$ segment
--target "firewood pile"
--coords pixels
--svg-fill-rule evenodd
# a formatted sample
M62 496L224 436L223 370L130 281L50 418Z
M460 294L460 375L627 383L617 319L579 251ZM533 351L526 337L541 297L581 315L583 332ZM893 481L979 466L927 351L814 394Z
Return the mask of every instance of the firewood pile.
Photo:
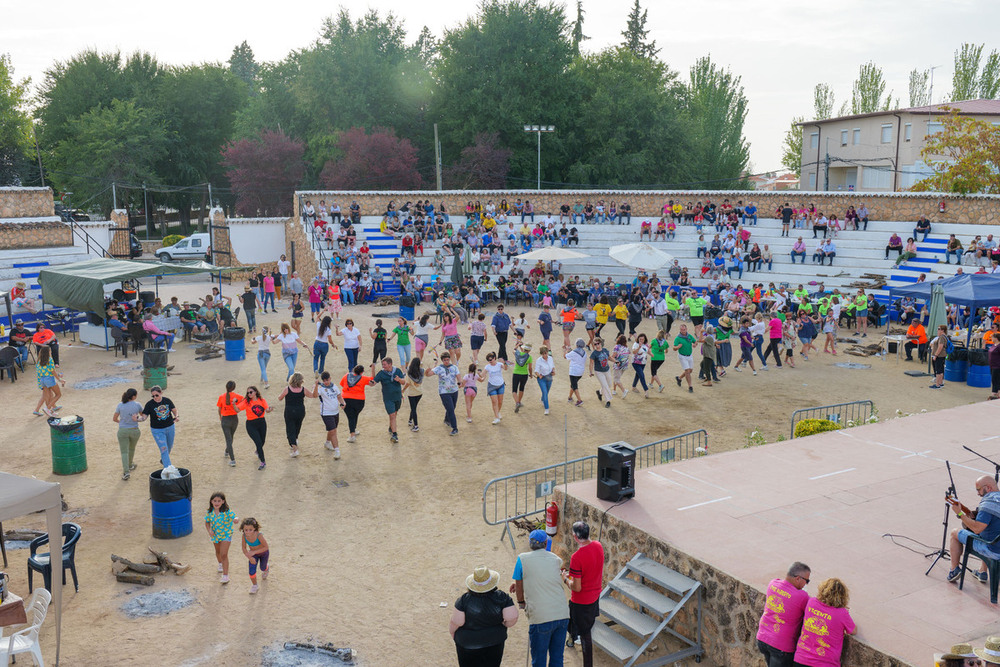
M859 280L849 283L848 287L868 289L880 289L886 286L888 277L882 274L866 273L860 276Z
M882 345L879 343L872 343L864 345L856 343L843 350L844 353L854 356L863 357L869 357L881 354L882 350Z
M112 571L118 582L152 586L156 582L153 575L162 573L171 572L177 576L185 573L192 567L188 565L183 565L170 559L166 552L158 552L149 547L149 553L143 556L142 562L137 563L123 557L111 553Z

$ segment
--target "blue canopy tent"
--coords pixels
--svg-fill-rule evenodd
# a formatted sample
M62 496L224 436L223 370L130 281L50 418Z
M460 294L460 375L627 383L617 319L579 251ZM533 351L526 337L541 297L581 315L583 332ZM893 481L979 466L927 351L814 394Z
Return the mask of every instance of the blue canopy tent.
M986 274L964 274L931 282L924 282L889 288L890 303L898 296L908 296L924 300L930 304L933 285L943 288L946 303L969 307L973 314L977 308L1000 305L1000 275ZM967 341L971 338L971 327L970 325Z

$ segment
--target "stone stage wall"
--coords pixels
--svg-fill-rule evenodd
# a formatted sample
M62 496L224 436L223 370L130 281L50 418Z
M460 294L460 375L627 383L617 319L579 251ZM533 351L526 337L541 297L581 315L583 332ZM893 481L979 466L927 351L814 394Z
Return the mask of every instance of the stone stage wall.
M738 580L709 563L696 559L649 534L571 495L566 497L562 488L556 487L553 498L560 508L559 531L553 542L553 551L563 556L568 568L568 557L576 548L571 531L572 522L584 520L591 526L591 539L597 539L603 521L603 533L601 540L605 553L604 583L615 576L634 555L639 552L703 584L703 644L708 658L716 664L728 667L764 667L764 661L756 647L757 626L766 597L763 591L748 583ZM885 654L853 638L846 638L841 664L871 667L908 667L908 663ZM685 609L675 618L674 629L686 636L695 637L697 618ZM654 643L663 646L663 636Z
M47 187L0 187L0 218L40 218L54 216L54 202L52 189Z
M762 217L772 217L775 210L786 201L794 205L814 203L820 211L835 212L841 219L848 206L860 207L863 202L868 208L873 220L914 221L922 214L937 223L1000 224L1000 195L961 196L937 193L866 193L781 191L777 192L747 191L535 191L512 191L396 191L374 192L348 191L312 191L295 193L295 215L299 215L300 205L308 198L317 208L319 200L324 199L328 205L336 201L345 213L352 200L356 200L361 207L362 215L381 215L390 200L395 200L397 211L405 202L428 199L437 207L443 201L451 216L463 217L467 201L479 201L485 206L489 200L498 205L504 198L511 204L519 199L532 201L537 216L543 216L548 212L558 215L560 205L566 203L571 206L577 201L594 203L603 198L606 204L627 201L632 207L633 217L658 217L664 204L672 199L683 203L710 200L720 204L725 197L734 203L740 200L755 203ZM939 203L945 201L945 212L939 212Z

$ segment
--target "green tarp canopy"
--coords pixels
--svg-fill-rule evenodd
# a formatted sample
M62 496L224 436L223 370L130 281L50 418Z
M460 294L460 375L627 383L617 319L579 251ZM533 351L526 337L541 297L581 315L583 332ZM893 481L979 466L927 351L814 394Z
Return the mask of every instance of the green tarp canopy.
M215 273L245 270L250 267L219 267L200 260L167 263L112 259L94 259L40 270L38 281L43 291L44 302L55 306L96 313L104 317L105 284L153 276L201 273Z

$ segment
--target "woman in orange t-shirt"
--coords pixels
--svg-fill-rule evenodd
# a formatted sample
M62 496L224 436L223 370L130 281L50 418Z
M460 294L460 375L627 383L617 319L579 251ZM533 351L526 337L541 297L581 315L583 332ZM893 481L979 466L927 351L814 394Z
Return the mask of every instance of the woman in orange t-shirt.
M231 380L226 383L225 393L218 398L217 403L222 429L226 444L225 452L229 459L229 466L235 466L235 460L233 446L233 438L239 424L238 413L238 404L242 397L234 391L237 384Z
M267 426L265 414L273 410L261 396L258 389L254 386L249 386L244 397L237 402L237 410L243 410L246 414L246 429L249 436L256 446L257 454L260 462L258 470L265 470L266 464L263 448L266 440Z
M340 383L342 390L344 402L344 412L347 416L350 434L347 442L356 442L358 417L364 408L365 404L365 389L374 378L364 375L364 366L357 365L341 379Z

